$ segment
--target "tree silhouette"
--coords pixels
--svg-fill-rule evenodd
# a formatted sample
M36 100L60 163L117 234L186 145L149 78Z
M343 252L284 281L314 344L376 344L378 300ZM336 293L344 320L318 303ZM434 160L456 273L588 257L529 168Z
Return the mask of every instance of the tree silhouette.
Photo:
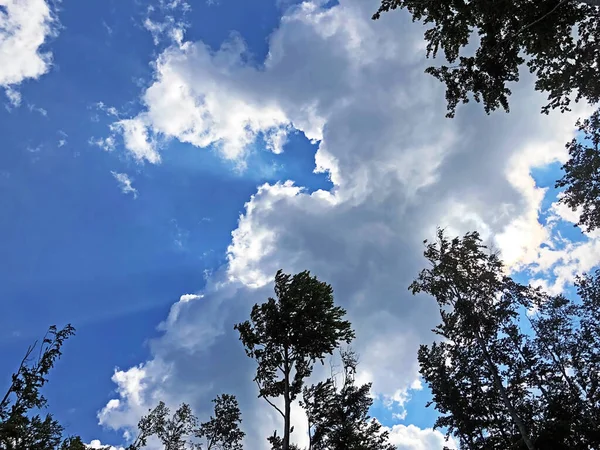
M16 372L12 375L10 384L4 396L0 401L0 449L5 450L81 450L83 444L78 437L73 437L63 440L62 434L64 429L51 414L46 414L43 418L37 411L47 406L47 400L40 391L48 381L48 374L62 354L62 347L65 341L75 333L74 327L68 325L59 331L53 324L48 330L41 343L36 342L29 346Z
M275 434L270 440L274 448L279 444L283 450L290 450L291 416L291 404L301 392L305 379L311 375L314 363L329 354L343 342L349 343L354 337L354 333L349 322L343 319L346 310L334 305L333 291L330 285L320 281L306 270L292 276L279 270L275 277L275 290L276 298L270 298L262 305L255 304L252 309L249 320L235 325L248 356L256 360L258 366L254 380L259 387L259 396L265 399L282 416L284 423L283 436L280 440ZM283 410L276 406L269 398L283 397Z
M325 381L304 388L302 404L306 411L308 417L310 450L394 450L395 446L388 442L389 435L387 431L382 432L380 423L369 416L368 412L373 402L370 392L371 383L360 386L355 385L355 377L358 360L357 356L352 350L342 350L341 354L342 366L341 383L337 381L336 373Z
M244 434L239 427L241 420L241 414L236 397L228 394L223 394L212 400L214 407L214 414L207 422L197 425L198 421L191 408L188 404L184 403L171 415L170 410L162 401L146 415L141 418L138 424L138 434L133 443L128 446L126 450L140 450L148 444L148 440L153 436L159 440L165 450L242 450L242 441ZM205 441L205 447L201 441Z
M564 176L556 183L556 187L566 187L561 201L573 210L581 208L581 213L578 224L588 232L600 228L600 110L598 110L588 119L577 122L578 130L584 134L579 139L575 138L567 145L570 157L569 161L563 165Z
M547 113L551 109L568 110L573 92L577 101L583 99L594 105L600 101L600 80L597 75L600 62L600 0L480 0L473 1L453 0L383 0L373 19L379 19L382 13L399 8L407 10L415 20L431 26L424 34L427 45L427 56L435 58L441 48L450 66L430 67L425 71L445 83L449 118L454 116L457 104L470 102L470 93L477 102L482 102L487 113L501 107L509 111L508 97L512 94L508 84L519 80L519 68L525 64L536 77L535 89L548 94L548 103L542 110ZM478 46L474 55L465 54L466 47L475 40L473 35L477 35Z
M432 267L423 270L411 286L413 293L424 292L433 296L438 303L441 322L433 331L442 338L440 342L421 346L418 355L421 374L432 390L434 407L441 413L434 426L444 427L458 439L461 448L478 449L522 449L585 450L600 448L600 316L600 273L577 279L578 298L571 300L563 296L550 296L538 288L520 285L504 274L502 264L497 255L488 251L477 233L468 233L463 237L449 240L440 229L436 243L426 245L425 255Z

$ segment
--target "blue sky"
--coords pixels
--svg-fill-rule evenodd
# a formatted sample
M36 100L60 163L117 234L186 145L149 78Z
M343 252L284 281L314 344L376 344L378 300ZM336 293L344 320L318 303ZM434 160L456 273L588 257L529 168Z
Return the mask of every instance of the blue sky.
M147 84L152 74L148 61L157 50L148 31L141 26L147 10L140 2L102 1L63 1L58 8L59 33L43 47L53 53L52 68L41 83L27 79L19 87L23 99L20 108L0 108L0 132L4 138L0 160L2 191L1 245L4 264L0 284L0 294L5 308L0 320L2 354L1 372L8 374L27 345L42 334L49 324L73 323L77 328L77 338L70 342L63 362L57 367L47 391L54 412L74 431L86 437L102 437L95 415L113 390L110 377L115 366L126 367L146 356L145 340L155 334L155 327L181 293L203 288L205 271L220 266L240 211L258 184L276 180L284 173L315 187L327 186L326 177L312 175L313 146L299 135L290 140L299 152L275 158L265 155L254 155L245 174L236 173L213 152L201 152L189 145L172 143L160 167L139 166L119 152L107 153L87 143L92 136L105 133L107 119L95 106L100 101L121 108L139 95L138 79ZM239 2L232 9L231 4L196 5L186 18L194 24L189 34L218 46L233 30L243 34L258 56L265 54L265 37L276 23L280 11L275 4ZM121 193L110 171L131 172L140 196L135 200ZM44 108L46 115L28 108Z
M0 158L0 253L4 262L0 282L3 312L0 316L0 370L6 381L26 347L52 324L72 323L77 329L46 391L53 412L71 433L119 446L134 418L161 395L174 405L182 399L180 390L200 393L187 401L202 404L236 363L218 352L237 348L230 321L245 314L249 299L260 300L270 294L268 280L279 266L290 271L308 268L332 283L358 331L357 346L364 360L364 375L379 397L372 411L386 426L403 425L393 430L400 449L440 448L441 438L430 430L435 414L424 408L429 393L412 389L416 377L415 347L431 338L433 305L409 296L405 287L422 265L420 242L440 224L458 232L478 228L503 251L523 281L534 280L558 292L567 288L574 274L592 268L599 237L583 235L571 225L572 216L555 204L558 192L553 188L577 114L545 117L537 114L541 101L527 79L515 91L513 113L485 116L476 105L466 106L453 122L444 118L443 91L422 71L426 63L418 47L422 30L401 13L372 24L368 14L377 4L346 0L339 3L221 0L215 2L68 0L57 2L0 0L0 11L23 29L0 28L5 49L43 37L9 67L0 58L0 132L3 137ZM239 363L240 377L229 380L253 416L253 383L242 384L246 361ZM142 383L121 382L138 367ZM190 357L207 370L196 381ZM181 295L202 292L205 298L184 303ZM18 21L23 17L43 17L28 28ZM168 365L168 383L155 381ZM119 399L118 408L105 408L110 399ZM140 126L137 136L126 124ZM403 420L392 415L407 412Z

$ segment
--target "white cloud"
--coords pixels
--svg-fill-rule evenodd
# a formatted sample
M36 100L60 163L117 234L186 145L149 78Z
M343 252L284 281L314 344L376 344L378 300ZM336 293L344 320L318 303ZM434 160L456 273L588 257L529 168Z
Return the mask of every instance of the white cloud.
M122 192L125 194L131 193L134 199L137 198L138 191L132 186L132 181L127 174L123 173L119 173L112 171L110 172L118 182Z
M91 145L93 145L101 148L105 151L111 151L115 150L116 146L115 137L111 135L105 138L100 138L94 139L93 137L87 142Z
M37 112L42 115L42 116L47 117L47 110L41 107L37 107L36 105L32 104L28 104L28 109L33 112Z
M190 301L202 298L202 295L194 294L184 294L180 297L180 301L184 303L186 303Z
M441 450L446 446L447 448L454 449L458 448L455 442L451 439L447 441L442 433L436 430L430 428L426 429L421 429L413 425L406 425L394 425L391 429L387 429L390 433L390 442L397 446L397 450Z
M57 133L59 135L59 139L57 144L58 148L60 148L67 144L67 142L68 134L62 130L58 130Z
M110 400L98 414L99 424L107 427L124 429L124 438L128 441L132 440L137 432L137 424L140 418L157 405L160 400L165 401L171 408L177 404L172 401L171 397L160 388L161 384L169 377L171 367L162 360L155 359L144 364L130 368L124 372L116 368L111 380L117 385L116 391L119 397Z
M88 444L86 444L87 448L92 449L113 450L126 450L122 447L119 447L109 446L102 444L100 440L93 440Z
M563 204L556 202L551 205L547 226L543 227L547 234L547 239L543 242L544 246L538 249L532 262L528 267L533 277L532 284L540 286L550 293L555 295L563 292L566 287L573 284L577 276L590 272L600 264L600 231L596 230L590 233L583 233L582 239L575 242L570 241L562 236L559 225L570 226L579 221L579 212L571 210Z
M167 16L163 22L152 21L148 16L143 22L144 28L152 34L154 44L158 46L162 39L166 36L176 44L182 44L185 29L185 25L181 23L177 23L173 17Z
M500 249L514 269L536 261L540 245L548 236L537 220L543 192L532 182L531 169L565 158L564 142L573 136L575 115L538 114L544 98L534 93L529 76L514 88L511 113L486 116L479 105L465 105L454 120L445 119L443 87L422 72L428 61L423 58L422 28L400 11L373 22L369 16L377 9L378 1L342 0L328 10L318 2L305 2L289 10L269 39L269 54L264 64L248 63L244 44L236 37L214 52L201 42L187 42L167 48L156 61L156 80L142 95L146 109L134 118L139 139L124 143L137 159L151 161L145 154L159 155L156 144L161 138L176 139L200 147L216 146L224 157L241 162L250 145L266 135L266 147L279 152L287 130L297 129L319 145L314 169L329 174L334 186L332 190L311 192L290 181L261 185L245 206L227 251L227 264L211 276L202 301L181 297L160 327L164 334L152 344L153 358L144 365L144 389L139 401L126 389L118 400L118 412L133 411L159 392L173 399L185 398L203 412L213 392L231 390L241 398L250 448L264 448L266 438L279 423L268 407L255 398L252 368L230 326L246 317L251 305L273 294L269 283L279 267L290 273L308 269L333 285L337 301L345 307L358 335L355 348L361 356L360 380L373 382L374 394L402 406L410 390L418 388L416 352L420 343L431 341L437 313L433 300L411 296L406 287L423 266L422 239L433 237L437 224L458 234L475 228ZM412 426L395 426L394 439L400 449L442 448L442 434ZM104 412L105 423L114 428L132 426L109 409ZM171 369L163 379L159 375L166 365ZM298 418L297 436L301 435L302 417Z
M35 79L46 73L50 68L52 56L50 52L41 52L40 48L48 38L56 34L57 22L48 3L44 0L0 0L0 4L3 8L0 12L0 87L4 87L7 95L14 106L18 106L20 102L20 95L16 87L26 79Z
M105 105L104 102L99 101L101 102L98 102L93 105L97 110L105 112L107 115L117 117L117 119L120 115L119 111L114 107Z
M142 162L146 160L151 163L159 163L161 158L157 150L157 143L155 138L149 135L147 123L144 116L139 116L132 119L124 119L114 123L111 126L111 131L121 133L123 137L125 146L131 153L137 161ZM105 139L111 139L114 143L114 134Z
M185 1L177 0L170 1L160 0L157 5L150 5L147 9L147 16L143 22L144 28L150 32L152 36L154 44L159 46L164 40L168 44L174 44L179 45L183 42L184 34L189 25L185 18L186 14L191 10L190 4ZM151 16L157 14L160 16L156 19L152 19Z
M21 103L22 100L22 96L20 92L9 86L5 88L5 93L10 103L13 107L19 107Z

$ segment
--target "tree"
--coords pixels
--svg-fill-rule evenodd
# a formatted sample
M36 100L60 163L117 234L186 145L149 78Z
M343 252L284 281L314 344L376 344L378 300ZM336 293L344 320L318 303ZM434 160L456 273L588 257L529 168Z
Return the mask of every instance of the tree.
M223 394L212 400L215 404L214 415L208 421L197 426L197 419L189 405L184 403L171 416L169 408L162 401L145 416L141 418L138 424L138 435L132 444L126 450L139 450L145 447L152 436L156 437L161 443L165 450L184 450L188 449L209 450L242 450L241 442L245 434L240 430L241 416L237 400L233 395ZM198 443L199 439L206 439L206 447Z
M568 110L573 96L576 102L584 100L593 105L600 103L600 44L600 0L383 0L373 19L377 19L385 12L399 8L408 10L414 20L431 25L424 35L427 45L427 56L435 58L441 48L449 65L431 66L425 70L446 85L447 117L454 117L458 103L468 103L471 97L482 103L487 114L501 107L508 112L511 91L507 84L519 81L519 69L525 64L536 77L535 89L548 94L548 102L541 110L547 114L551 109ZM561 201L573 209L582 207L582 215L579 224L592 231L600 226L600 158L598 154L598 141L600 134L600 108L590 119L576 124L592 143L592 147L586 147L575 140L567 144L571 158L563 167L565 175L556 185L567 189ZM474 55L466 54L467 45L476 42L475 34L479 40Z
M544 429L542 433L546 444L557 448L557 443L566 449L580 449L600 448L600 344L600 272L596 272L595 276L584 275L576 280L578 298L571 300L561 295L552 297L544 294L540 295L535 303L537 311L531 318L531 325L535 333L534 342L534 350L537 356L534 370L544 378L544 390L547 394L544 412Z
M265 399L283 417L284 425L281 449L290 450L291 416L291 404L301 392L305 380L312 372L314 363L329 354L343 342L349 343L354 337L354 333L349 322L343 319L346 310L334 305L333 291L330 285L320 281L305 271L292 276L279 270L275 277L275 289L276 299L270 298L261 305L255 304L252 309L249 320L235 325L248 356L256 360L258 366L254 380L259 387L259 396ZM283 397L284 406L283 411L268 398ZM270 440L273 446L277 446L278 438L275 434Z
M64 440L61 445L60 450L88 450L88 445L84 444L80 437L76 436L77 437L70 437ZM109 445L101 448L104 450L108 450L110 449Z
M51 326L39 345L36 340L33 345L29 346L17 370L11 377L11 383L0 403L0 448L4 450L68 450L79 450L83 444L79 438L74 437L63 440L62 436L63 428L51 414L46 414L44 418L39 414L34 412L47 406L47 399L42 395L41 390L48 380L48 374L62 354L62 347L65 341L75 333L75 329L70 324L59 331L56 326Z
M241 414L236 397L228 394L223 394L212 401L215 403L215 417L211 416L209 421L201 424L199 429L196 434L198 438L205 438L207 442L206 446L206 450L212 450L216 449L225 450L242 450L242 443L245 433L239 429L239 425L241 422Z
M569 151L570 159L562 168L566 174L556 183L556 187L566 187L561 201L573 210L581 208L581 213L578 225L584 227L588 232L600 227L600 108L589 119L577 122L578 130L584 134L582 140L574 139L566 146Z
M430 67L425 71L445 83L449 118L454 116L457 104L470 102L469 93L478 102L482 102L487 113L501 107L509 111L508 97L512 94L507 83L519 81L519 68L525 64L536 77L535 89L548 93L548 103L542 110L547 113L550 109L559 108L564 111L569 109L571 93L576 93L576 101L583 99L593 104L600 102L600 80L597 75L600 64L600 0L471 0L383 0L373 19L377 19L385 12L399 8L408 10L414 20L432 25L424 34L427 44L427 56L435 58L440 48L451 66ZM479 42L474 55L465 55L465 49L477 34Z
M421 345L418 356L421 374L432 390L435 407L441 414L434 426L445 427L458 438L461 448L478 449L504 449L508 448L568 450L586 450L600 448L600 315L600 274L578 278L577 285L579 298L571 300L563 296L550 296L538 288L520 285L503 273L501 260L482 245L478 233L468 233L462 238L448 239L439 230L437 242L427 245L425 255L432 266L422 271L411 287L413 293L424 292L434 296L439 306L441 322L433 331L443 339L429 346Z
M128 447L128 450L139 450L147 445L147 440L154 435L159 440L166 450L184 450L192 447L191 439L193 436L197 421L189 405L184 403L170 417L170 410L162 401L147 415L142 417L138 424L138 435L134 442Z
M536 402L526 388L526 379L523 366L516 353L516 349L521 348L523 336L514 328L519 317L518 305L514 298L519 296L519 287L502 274L502 264L496 254L486 252L477 232L468 233L461 239L448 240L439 229L437 242L428 244L424 254L431 264L431 268L424 269L410 287L413 293L423 292L431 294L437 301L442 321L433 331L444 339L429 346L421 345L418 356L422 376L431 388L436 409L442 414L436 421L436 427L448 427L448 433L455 433L461 445L467 448L505 449L512 448L521 440L529 450L534 450L535 423L532 412Z
M368 411L373 402L370 393L371 383L356 387L355 380L356 369L358 362L357 354L350 350L343 350L341 354L342 364L341 385L338 386L335 374L325 381L303 389L303 400L302 404L307 413L309 428L309 450L394 450L395 446L388 442L389 435L387 431L382 432L378 421L369 417Z

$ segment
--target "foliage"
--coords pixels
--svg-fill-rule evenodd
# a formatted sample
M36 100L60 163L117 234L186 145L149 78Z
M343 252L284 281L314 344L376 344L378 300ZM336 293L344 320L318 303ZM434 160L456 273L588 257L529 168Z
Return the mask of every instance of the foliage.
M191 439L194 433L197 421L196 417L192 413L190 406L186 404L182 404L173 414L171 418L169 409L162 400L148 415L142 417L138 424L138 435L136 439L128 448L128 450L138 450L146 446L148 440L152 435L159 439L165 450L184 450L192 447Z
M526 65L536 78L535 89L548 94L548 103L541 109L545 113L557 108L563 112L569 110L572 99L596 105L600 102L600 44L600 0L446 0L383 0L373 19L379 19L382 13L399 8L408 10L414 21L420 21L429 26L424 35L427 45L427 56L435 58L441 48L449 65L431 66L425 70L446 85L447 117L453 117L458 103L468 103L471 97L482 103L487 114L499 108L509 110L510 83L518 81L520 68ZM565 174L556 186L568 188L560 201L574 210L581 207L582 213L579 224L589 231L600 227L600 213L597 207L600 197L600 157L597 152L600 138L600 108L590 118L576 124L592 145L586 146L575 139L567 145L571 158L563 167ZM474 45L474 55L470 49Z
M65 341L76 332L72 325L68 325L59 331L56 326L51 326L40 344L36 341L33 345L29 346L17 370L11 377L11 383L6 393L0 402L0 447L4 450L68 450L79 450L83 444L80 439L75 437L63 440L62 436L63 428L51 414L47 414L43 417L38 413L32 413L47 406L47 399L42 395L41 390L48 380L48 375L57 360L62 354L62 347Z
M436 408L442 415L436 420L436 427L447 427L449 433L455 433L462 447L471 448L487 448L494 449L511 448L515 443L515 436L524 441L528 449L533 449L532 439L535 423L527 418L532 417L533 402L522 383L521 368L512 340L520 347L523 337L515 330L518 314L519 287L502 275L502 265L497 256L486 252L476 232L466 234L463 239L456 238L449 241L439 229L437 242L427 245L424 256L431 262L431 268L424 269L410 287L413 293L426 292L434 296L438 304L442 321L433 331L444 339L430 347L421 345L418 355L422 375L431 388Z
M577 122L578 130L584 134L582 139L575 138L566 146L569 151L570 158L568 162L563 165L564 176L556 183L556 187L567 187L561 201L574 210L581 208L581 213L578 225L584 227L588 232L600 227L600 170L600 108L589 119Z
M88 448L83 442L80 437L70 437L64 440L61 445L60 450L88 450ZM107 446L102 448L107 450L110 448Z
M545 393L544 428L544 442L556 448L558 442L564 449L584 449L600 447L600 362L600 272L596 272L595 276L586 275L578 278L576 283L579 300L570 300L562 296L553 297L541 295L536 303L537 313L532 317L531 324L535 333L534 350L537 357L533 369L543 380L541 387Z
M280 413L284 420L284 427L281 448L286 450L290 449L290 404L301 392L304 380L311 375L314 363L318 360L322 362L325 355L329 354L344 341L348 343L355 337L349 321L343 320L345 309L334 305L333 291L330 285L320 281L305 271L292 276L279 270L275 277L275 292L277 299L271 298L261 305L255 304L251 310L250 320L235 325L248 356L256 360L258 366L255 379L259 389L259 396L263 398ZM268 397L283 397L284 405L283 412ZM274 436L271 440L272 445L276 446L278 437Z
M442 338L441 342L420 346L418 357L422 375L432 391L435 407L441 414L434 425L447 428L448 434L456 435L461 448L478 449L534 448L541 449L586 449L599 448L600 388L600 275L583 277L577 282L580 299L574 302L562 296L550 296L537 289L519 284L503 273L502 263L495 254L488 252L477 233L468 233L462 238L448 239L439 230L437 242L427 245L425 255L432 267L423 270L411 286L413 293L424 292L436 297L442 321L433 331Z
M337 386L336 376L332 374L326 381L304 388L302 404L306 411L308 419L310 436L310 450L395 450L394 446L388 443L389 433L381 431L381 426L376 420L369 417L368 411L374 401L370 396L371 383L360 386L355 385L355 377L358 358L352 350L343 350L341 356L343 369L341 386Z
M245 433L240 430L239 425L241 422L241 414L236 397L228 394L223 394L213 400L215 407L214 406L215 415L211 417L209 421L201 424L199 429L196 433L197 437L202 438L206 438L207 443L206 450L220 449L221 450L242 450L242 443Z
M468 1L460 0L382 0L380 7L372 18L378 19L382 13L399 8L407 10L415 20L431 26L424 34L427 44L427 56L435 58L441 48L450 66L430 67L425 71L445 83L449 118L453 116L458 104L469 102L469 93L478 102L482 102L487 113L501 107L509 111L508 97L512 94L508 84L519 80L519 68L525 64L536 77L535 89L548 93L548 103L542 110L547 113L550 109L559 108L563 111L569 109L572 93L576 93L575 101L584 99L593 104L600 102L600 80L597 75L600 64L600 3L596 0L481 0ZM469 44L475 42L474 35L479 39L474 55L465 53Z
M241 442L245 434L238 428L241 421L241 415L237 400L233 395L223 394L214 399L214 414L208 421L197 426L197 419L188 404L182 404L170 417L170 410L162 401L145 416L141 418L138 424L138 434L134 442L126 450L139 450L145 447L152 436L156 437L160 442L165 450L185 450L189 449L224 450L242 450ZM199 443L199 439L206 439L206 447Z

